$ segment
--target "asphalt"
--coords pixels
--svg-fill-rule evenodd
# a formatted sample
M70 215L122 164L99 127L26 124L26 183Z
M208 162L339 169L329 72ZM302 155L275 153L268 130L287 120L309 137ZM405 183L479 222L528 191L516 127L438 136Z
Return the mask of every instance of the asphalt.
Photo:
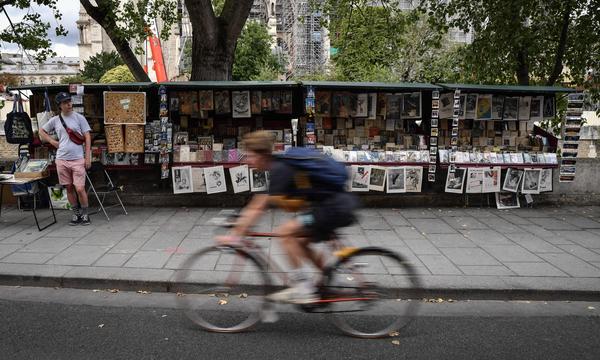
M362 209L358 223L341 231L344 243L350 246L382 246L401 253L415 266L430 296L477 299L600 300L600 206L582 207L549 207L500 210L489 208L438 208ZM41 232L37 230L32 214L12 207L2 208L0 220L0 285L40 286L97 289L145 290L157 292L175 292L179 287L177 276L183 262L191 253L212 244L216 227L210 223L224 209L206 208L128 208L128 216L114 208L109 210L110 222L101 214L92 214L90 226L69 226L70 211L56 210L58 222ZM287 268L284 253L275 240L261 238L258 242L285 273ZM291 215L270 210L256 227L256 231L271 231ZM225 269L229 269L227 259L218 258L197 272L208 278L218 279ZM402 283L403 275L383 266L379 272L395 283ZM37 212L41 218L49 216L48 209Z

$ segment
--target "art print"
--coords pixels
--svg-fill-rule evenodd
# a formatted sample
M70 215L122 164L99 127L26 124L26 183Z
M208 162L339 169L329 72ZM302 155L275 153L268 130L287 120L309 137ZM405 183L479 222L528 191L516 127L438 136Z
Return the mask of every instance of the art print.
M544 97L543 106L543 117L546 118L551 118L555 116L555 100L554 96L546 96Z
M538 194L540 191L540 185L541 169L525 169L524 172L521 192L524 194Z
M448 174L445 187L445 191L449 193L463 193L463 189L465 180L466 170L465 168L456 168L454 172L448 172Z
M492 95L478 95L477 99L476 112L476 119L481 120L490 120L492 117Z
M545 192L552 191L553 189L553 174L552 169L542 169L540 177L540 181L539 192Z
M523 175L523 170L513 168L509 168L506 174L503 186L503 191L518 192L520 183L522 179Z
M386 168L378 166L371 166L371 173L369 181L369 190L384 191L385 180L386 176Z
M406 192L405 185L405 167L388 167L386 175L386 189L387 193L402 193Z
M416 119L421 118L421 92L413 92L415 93L403 94L403 98L402 119Z
M262 110L261 102L262 98L262 92L260 91L252 91L251 94L251 113L254 114L261 114Z
M525 96L520 98L519 102L518 119L521 120L528 120L530 119L531 107L531 101L532 97L530 96Z
M192 170L191 166L185 166L181 167L173 167L172 172L173 190L174 194L189 193L193 192L192 177Z
M482 191L485 193L492 193L500 191L501 183L501 167L494 167L492 168L485 168L483 175L483 187Z
M370 170L370 166L356 165L352 165L352 176L351 191L356 192L364 192L369 191Z
M368 115L368 106L369 98L367 93L362 93L357 95L356 96L356 105L354 110L356 118L357 117L367 117Z
M439 114L439 118L450 118L453 114L453 94L451 93L445 93L441 95L439 100L440 102Z
M248 169L248 165L240 165L242 166L233 167L229 169L230 176L234 193L238 193L248 191L250 190L250 182Z
M210 194L223 192L227 192L227 188L225 179L225 175L223 166L216 166L214 167L210 167L204 168L204 173L206 185L207 193Z
M202 168L192 168L192 174L193 192L198 192L205 193L206 191L206 185L204 175L204 169Z
M227 90L223 90L221 91L215 91L214 94L214 105L215 113L218 114L227 114L231 112L229 93L229 91Z
M484 168L468 168L467 176L466 181L466 186L465 193L483 193L483 188Z
M467 94L465 110L465 118L470 119L474 119L476 115L477 104L478 94Z
M421 192L423 175L423 167L405 167L405 192ZM435 165L432 165L434 169L435 169Z
M402 104L402 95L393 95L389 94L391 95L387 95L387 116L386 114L387 119L391 119L398 120L401 118Z
M520 208L519 198L517 193L511 192L496 192L495 196L496 198L496 204L498 209L507 209Z
M503 120L518 120L519 102L520 101L519 97L505 97L504 104Z
M331 92L329 91L316 91L316 114L321 115L329 116L331 111Z
M199 109L208 111L209 110L214 110L213 91L211 90L200 90L199 93Z
M544 97L542 96L531 97L530 116L530 120L535 121L539 121L543 120L543 114L544 108L543 110Z
M376 119L377 111L377 93L369 93L368 96L368 119Z
M268 190L268 172L259 170L253 167L250 171L250 188L252 192L262 192Z
M493 95L492 98L492 119L497 120L499 120L503 118L504 105L504 96L502 95Z
M233 107L232 116L234 118L251 118L250 91L232 91L232 103Z

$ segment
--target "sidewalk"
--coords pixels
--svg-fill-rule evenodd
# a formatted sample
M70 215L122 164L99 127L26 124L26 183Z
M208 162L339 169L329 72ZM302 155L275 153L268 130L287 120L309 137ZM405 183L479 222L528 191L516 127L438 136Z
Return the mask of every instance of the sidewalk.
M483 208L444 208L364 209L360 211L360 223L342 231L346 244L355 246L376 245L390 248L407 256L422 274L425 285L435 293L459 297L505 299L509 298L572 299L600 299L600 206L503 210ZM10 207L2 209L0 220L0 285L55 286L131 290L170 291L176 271L187 255L212 243L213 227L206 223L222 209L190 208L128 208L129 215L122 215L113 207L110 222L101 214L93 214L91 226L67 226L71 212L57 210L58 223L41 232L37 230L31 215ZM257 231L270 231L289 215L274 211L265 215L258 227ZM285 257L275 241L262 240L274 261L285 266ZM42 210L40 216L47 216L47 210Z

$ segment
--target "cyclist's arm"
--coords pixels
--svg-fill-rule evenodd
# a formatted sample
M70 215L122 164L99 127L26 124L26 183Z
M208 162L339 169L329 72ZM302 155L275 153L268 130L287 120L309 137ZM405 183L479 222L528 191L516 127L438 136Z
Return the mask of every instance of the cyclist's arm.
M265 194L259 194L254 196L250 202L242 211L236 223L236 226L232 229L231 234L242 237L241 236L245 235L251 226L254 225L263 212L267 207L269 203L269 195Z

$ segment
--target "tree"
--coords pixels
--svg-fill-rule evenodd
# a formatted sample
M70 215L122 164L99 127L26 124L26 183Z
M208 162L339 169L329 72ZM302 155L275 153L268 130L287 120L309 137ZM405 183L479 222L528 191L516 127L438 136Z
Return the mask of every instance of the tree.
M428 12L431 23L444 32L451 27L456 27L464 31L473 31L474 40L465 53L465 62L468 71L477 75L473 78L479 82L498 83L518 83L526 86L531 83L552 85L569 79L578 84L584 84L586 72L590 69L598 69L600 65L600 0L594 0L510 0L450 0L446 1L430 0L421 0L420 9ZM565 68L569 69L567 76Z
M13 22L6 11L5 13L10 25L0 32L0 41L8 43L18 44L27 52L33 52L35 59L39 62L43 62L49 57L57 55L54 51L50 49L51 43L48 37L51 26L50 22L46 22L39 13L27 12L19 22ZM4 7L12 7L23 10L29 10L32 4L47 7L51 9L58 24L54 28L54 32L56 36L66 36L67 32L60 22L62 15L56 6L56 0L1 0L0 5L4 11Z
M102 52L91 57L88 60L84 61L84 68L82 72L81 70L81 75L85 78L87 82L99 82L100 78L109 70L114 68L120 65L124 65L123 61L117 52L112 51L111 53L106 52Z
M107 71L100 79L100 83L118 83L135 82L136 80L132 73L126 65L121 65Z
M61 84L77 84L86 83L90 81L89 79L80 74L79 74L71 76L63 77L60 81Z
M278 58L274 55L271 49L271 38L264 24L254 21L249 21L245 26L239 38L235 52L232 74L232 80L255 80L260 76L261 78L275 76L272 80L277 79L277 73L282 71Z

